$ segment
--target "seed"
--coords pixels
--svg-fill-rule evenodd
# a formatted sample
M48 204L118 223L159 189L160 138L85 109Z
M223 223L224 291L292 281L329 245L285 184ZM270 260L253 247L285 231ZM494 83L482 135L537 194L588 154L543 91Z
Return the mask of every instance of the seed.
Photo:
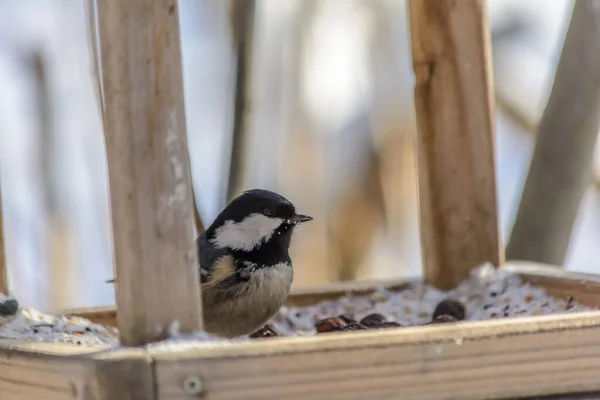
M366 316L360 320L360 324L364 325L368 327L376 327L386 322L386 318L382 315L377 313L375 313Z
M452 317L457 320L465 320L465 306L460 302L456 300L452 299L447 299L440 302L435 309L433 313L433 320L442 315L448 315Z

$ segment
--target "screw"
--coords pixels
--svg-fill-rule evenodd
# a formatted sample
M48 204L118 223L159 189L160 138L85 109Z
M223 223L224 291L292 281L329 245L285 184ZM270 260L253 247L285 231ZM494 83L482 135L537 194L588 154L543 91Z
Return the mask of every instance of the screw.
M193 376L188 376L183 383L183 387L184 391L187 395L194 396L199 395L202 391L202 382L199 377Z

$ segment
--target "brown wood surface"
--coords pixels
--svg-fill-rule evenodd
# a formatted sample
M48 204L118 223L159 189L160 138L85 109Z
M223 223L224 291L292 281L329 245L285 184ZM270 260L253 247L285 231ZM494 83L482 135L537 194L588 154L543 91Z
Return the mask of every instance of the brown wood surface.
M0 340L0 400L113 400L120 399L139 400L154 399L153 377L150 358L144 350L126 350L102 351L96 348L64 344L38 343L26 343L8 340Z
M115 264L117 273L116 300L119 309L118 320L122 344L137 345L166 337L169 326L177 320L182 332L198 330L202 324L197 253L194 242L192 197L185 122L179 24L177 2L172 0L133 0L124 2L119 0L98 1L98 9L105 116L105 131L110 191Z
M3 294L8 295L9 292L8 279L7 263L5 245L4 226L2 204L2 192L0 188L0 293Z
M491 262L498 267L502 260L498 229L494 163L494 125L489 32L486 4L485 0L409 0L409 9L413 62L415 73L415 107L417 123L417 147L421 241L426 282L444 289L451 288L467 277L470 269L485 262Z
M480 322L465 322L442 326L394 328L389 330L330 334L307 338L281 338L258 340L251 342L212 346L200 343L195 348L188 341L178 350L177 345L150 351L155 363L157 399L185 399L181 383L188 375L200 378L205 389L204 398L210 400L246 400L272 398L324 400L381 399L396 398L411 399L501 399L600 390L597 370L600 366L600 311L576 314L518 318Z

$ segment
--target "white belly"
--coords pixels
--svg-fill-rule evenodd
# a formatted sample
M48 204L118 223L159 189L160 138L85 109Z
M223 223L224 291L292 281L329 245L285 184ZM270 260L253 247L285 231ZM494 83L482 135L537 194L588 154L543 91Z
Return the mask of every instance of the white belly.
M226 337L232 337L249 334L262 327L279 309L287 299L293 278L293 270L289 264L278 264L274 266L256 270L249 280L235 289L237 296L231 300L215 303L212 299L217 288L208 288L203 292L205 330L210 333Z

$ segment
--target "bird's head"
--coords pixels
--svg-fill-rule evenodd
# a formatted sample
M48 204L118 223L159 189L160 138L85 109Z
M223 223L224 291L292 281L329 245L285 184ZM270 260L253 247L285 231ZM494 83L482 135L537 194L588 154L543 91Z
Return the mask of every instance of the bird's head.
M271 191L259 189L254 189L245 192L231 202L217 217L213 223L206 231L206 237L211 244L220 248L225 248L245 259L277 257L283 253L287 256L293 231L298 224L312 220L309 216L296 213L295 206L288 200L282 196Z

